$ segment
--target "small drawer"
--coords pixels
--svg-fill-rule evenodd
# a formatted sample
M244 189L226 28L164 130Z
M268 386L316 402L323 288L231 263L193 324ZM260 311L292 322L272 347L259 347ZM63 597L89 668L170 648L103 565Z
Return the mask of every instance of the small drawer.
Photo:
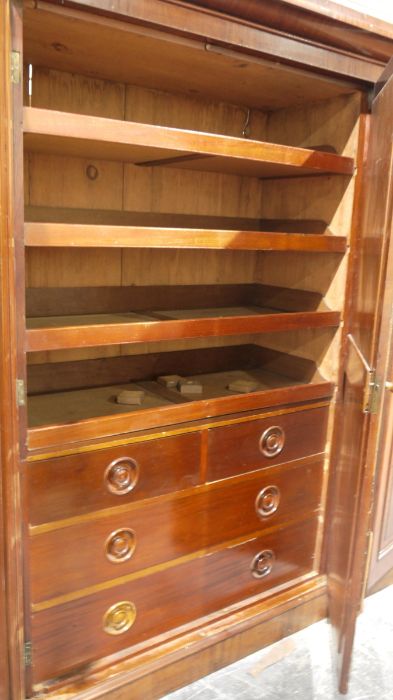
M283 465L244 476L219 482L198 488L190 492L138 503L116 513L70 523L66 526L50 529L45 524L43 528L32 528L30 540L30 568L31 598L34 603L44 601L142 570L264 529L283 525L298 518L317 513L320 506L323 474L323 460L310 458L296 468Z
M328 406L288 413L277 416L216 428L209 430L208 445L208 461L207 480L212 481L285 462L323 452L325 447L328 413Z
M29 522L34 525L88 513L92 511L125 504L146 498L191 487L199 483L200 451L200 433L191 433L184 435L157 439L125 446L95 451L28 464L26 468L29 499Z
M313 571L317 529L317 517L285 529L280 529L221 550L207 556L201 556L180 565L167 568L145 577L59 605L35 611L32 616L33 682L37 683L56 677L77 668L81 670L88 663L150 639L204 616L211 614L244 599L261 594Z

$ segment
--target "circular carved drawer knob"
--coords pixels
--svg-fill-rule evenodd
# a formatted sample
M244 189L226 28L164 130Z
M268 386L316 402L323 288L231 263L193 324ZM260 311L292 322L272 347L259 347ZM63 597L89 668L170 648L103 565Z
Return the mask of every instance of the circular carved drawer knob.
M108 490L115 495L123 495L131 491L135 486L138 480L139 474L139 468L137 463L131 458L124 457L113 461L108 467L105 473L105 482Z
M271 550L264 550L255 556L252 562L251 568L252 574L255 578L262 578L268 575L272 570L275 558L274 552Z
M108 559L114 563L120 563L130 559L134 552L136 544L136 539L134 531L128 528L115 530L108 538L105 544L105 552Z
M124 633L129 630L134 623L136 618L136 608L133 602L123 601L110 607L105 613L103 621L103 628L105 632L111 635L118 635Z
M277 511L280 501L280 491L278 487L274 485L270 485L262 489L258 495L255 504L256 512L258 516L264 518L269 516L273 514Z
M280 454L284 447L285 441L285 434L283 429L279 426L272 426L265 430L262 435L259 443L260 449L263 455L270 458Z

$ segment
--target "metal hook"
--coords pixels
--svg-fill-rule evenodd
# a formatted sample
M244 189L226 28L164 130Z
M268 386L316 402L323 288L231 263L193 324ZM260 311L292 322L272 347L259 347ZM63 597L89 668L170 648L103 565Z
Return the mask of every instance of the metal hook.
M249 107L246 111L246 117L242 132L242 136L245 138L249 138L250 134L250 123L251 111Z

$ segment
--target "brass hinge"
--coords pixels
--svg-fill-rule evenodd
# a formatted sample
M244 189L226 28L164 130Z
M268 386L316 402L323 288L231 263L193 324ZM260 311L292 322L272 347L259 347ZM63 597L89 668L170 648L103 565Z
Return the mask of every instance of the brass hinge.
M17 405L18 407L22 407L26 405L26 396L25 383L23 379L16 379L16 395Z
M21 57L20 52L16 51L12 51L11 54L10 66L11 70L11 82L15 84L19 84L21 79Z
M25 667L28 667L32 665L32 643L29 641L24 643L24 663Z
M380 393L380 385L377 379L375 370L371 370L369 373L369 377L364 391L363 410L364 413L375 414L378 409Z

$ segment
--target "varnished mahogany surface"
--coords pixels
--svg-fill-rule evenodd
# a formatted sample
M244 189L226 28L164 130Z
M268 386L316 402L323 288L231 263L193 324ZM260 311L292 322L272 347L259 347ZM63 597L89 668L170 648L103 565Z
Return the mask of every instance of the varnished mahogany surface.
M305 401L331 398L334 386L331 382L322 381L317 378L315 382L294 384L247 394L191 402L184 404L161 407L159 412L153 409L83 420L75 423L44 426L28 430L28 450L58 450L66 445L70 448L78 442L116 436L129 432L173 425L187 421L205 419L207 413L211 418L241 411L258 410L271 406L277 406Z
M219 347L205 347L202 352L198 349L162 352L92 359L45 363L28 365L28 392L30 396L49 392L125 383L132 381L152 380L161 375L176 374L183 376L233 371L235 370L250 371L268 367L270 372L300 381L309 382L317 375L317 366L315 361L294 355L280 352L254 344Z
M34 525L84 514L106 508L113 508L148 498L192 487L200 483L200 434L196 432L183 435L91 452L29 464L26 470L26 476L28 484L30 523ZM134 460L140 469L135 487L127 493L117 495L109 491L105 476L109 467L113 462L124 458Z
M318 0L277 0L273 3L267 0L189 0L192 4L206 7L266 26L279 27L281 31L300 36L312 41L318 41L323 44L333 46L384 62L388 61L392 53L393 32L390 23L327 0L322 3Z
M349 40L351 51L335 50L334 46L325 47L309 38L305 41L297 36L297 30L289 35L282 30L276 19L273 31L257 24L227 17L214 12L201 11L180 2L167 3L160 0L140 0L136 2L129 0L112 0L109 5L108 0L81 0L76 4L81 8L100 12L104 15L114 16L139 23L161 28L172 29L178 34L203 39L213 46L227 47L238 50L240 46L243 51L260 57L264 57L334 75L340 78L360 80L371 83L378 79L381 63L370 61L354 53L353 46L359 47L358 30ZM312 18L312 35L315 31L315 17ZM371 46L366 46L367 56ZM26 0L31 5L33 0ZM249 8L248 3L242 7ZM281 12L279 16L281 22Z
M34 613L32 617L33 675L35 682L61 675L69 670L83 666L93 660L150 639L170 629L175 629L188 622L212 613L243 599L263 593L274 587L313 571L317 519L300 522L297 526L259 537L208 556L202 556L195 560L101 592ZM112 636L103 631L103 618L108 608L121 601L129 601L136 606L136 617L134 625L123 634ZM260 579L255 579L250 571L254 557L263 550L275 550L275 559L271 573Z
M316 408L309 410L240 424L235 426L214 428L209 431L208 444L208 465L207 476L208 480L222 479L236 474L275 464L315 453L324 451L325 446L328 412L328 408ZM282 451L274 456L265 456L262 452L261 438L267 429L278 426L284 433Z
M184 318L192 318L190 311L195 310L197 316L204 311L208 315L226 315L231 307L247 307L251 312L259 307L267 311L313 311L326 308L322 293L299 289L293 289L282 286L247 283L239 284L200 284L134 285L94 287L32 287L26 289L26 310L29 325L33 328L46 327L55 327L63 325L58 317L66 316L71 326L73 318L77 319L75 325L79 324L81 315L95 315L136 313L161 318L181 318L181 311L184 311Z
M33 603L37 603L105 582L129 576L144 569L187 556L195 556L207 548L220 547L223 542L264 530L280 526L318 511L322 496L323 456L302 460L292 465L271 468L242 477L227 480L208 486L202 486L175 494L127 505L120 504L108 512L98 512L30 528L31 595ZM127 529L132 531L136 547L130 558L114 562L108 558L106 546L115 532ZM257 498L264 488L267 493L267 514L257 514L261 501ZM277 509L269 511L271 489L277 492Z
M60 686L63 693L67 693L75 700L86 700L86 690L90 699L98 689L105 700L129 700L131 694L151 700L161 697L165 693L187 684L215 670L281 639L283 634L290 635L326 616L326 582L324 576L317 576L251 605L241 605L225 619L214 616L204 627L204 633L197 627L192 626L182 634L166 642L160 651L153 655L149 649L124 659L119 655L105 659L103 665L98 664L91 666L92 676L88 679L81 674L68 682L59 680L44 685L47 700L57 700Z
M277 584L287 583L300 575L307 575L318 566L319 548L315 546L316 517L312 522L298 523L281 534L270 532L259 541L249 541L198 559L179 565L179 572L170 568L117 586L112 590L102 590L55 606L45 600L39 602L48 603L39 611L35 607L33 619L33 657L35 679L40 680L66 672L72 668L79 668L92 660L134 644L134 638L144 642L151 636L188 621L199 615L205 615L250 595L264 591ZM111 435L125 428L142 427L124 415L117 423L93 421L88 425L55 426L47 431L31 433L32 443L43 445L49 440L60 448L66 449L65 440L75 441L79 439L96 438L102 427ZM134 627L130 630L132 641L125 641L129 634L111 639L102 630L103 616L108 607L122 600L127 600L131 592L137 602L137 619ZM266 396L245 399L207 403L203 406L186 408L177 407L179 421L182 414L188 419L201 417L208 412L215 412L238 409L251 406L252 401L269 401L273 397ZM250 580L250 556L254 554L257 547L277 547L278 559L271 575L260 581ZM193 485L204 475L195 472L194 447L200 453L199 437L195 436L195 444L184 448L185 465L189 468L187 456L191 455ZM280 392L280 400L311 396L309 387L304 387L304 394L296 393L297 387ZM168 495L160 496L165 506L182 501L182 493L175 499L169 492L179 488L173 481L168 486ZM149 422L163 425L166 413L155 418L151 415L143 425L144 428ZM172 3L172 10L165 19L179 18L178 11L182 6ZM74 532L75 523L57 530L56 535ZM106 513L94 529L93 536L106 518L114 518L118 515ZM319 392L330 391L332 387L327 382L319 384ZM239 482L242 490L255 477L251 475ZM203 491L204 495L224 488L223 483ZM168 9L168 3L148 3L151 7ZM157 525L157 547L165 531ZM93 504L86 508L86 529L91 526L88 516ZM39 537L50 538L54 529L37 535L37 543ZM183 480L184 471L182 462L176 476ZM255 460L254 453L245 458L248 465ZM83 483L85 490L83 497L88 501L88 484ZM39 499L48 484L41 482ZM311 48L308 53L312 62L317 60ZM196 160L189 163L193 167L204 166ZM204 444L202 450L206 461L208 445ZM142 512L141 500L133 511ZM299 55L286 57L292 61L301 59ZM204 16L204 25L207 33L209 23ZM69 517L70 500L64 517ZM116 593L122 594L120 599L111 597ZM177 532L185 525L181 519ZM83 4L93 6L98 4L93 1ZM78 548L79 539L75 536L74 542ZM196 521L200 515L199 511L193 516ZM149 507L157 507L158 503L150 503ZM151 474L155 479L155 464ZM58 500L63 496L58 488ZM163 544L163 556L168 555ZM123 9L130 5L124 0ZM83 554L84 541L79 547ZM307 483L308 488L318 483ZM204 503L204 512L210 508ZM143 3L136 2L138 9ZM330 63L323 68L331 69ZM191 476L188 470L185 479ZM189 513L194 514L192 505ZM111 9L118 4L114 1ZM161 461L161 453L156 460ZM89 676L90 668L84 676ZM318 556L313 560L315 551Z
M208 337L218 335L225 336L294 330L302 328L338 327L340 322L340 313L332 311L277 313L261 313L250 314L242 313L230 315L226 318L216 312L209 310L212 315L206 318L156 320L137 318L133 321L120 317L112 316L100 324L92 322L88 317L80 318L80 325L72 325L72 319L56 319L57 327L29 328L26 332L26 345L29 352L122 344L171 340L186 338Z
M363 185L361 205L354 234L359 249L351 294L349 322L347 328L348 336L344 369L345 382L337 416L339 423L336 436L336 457L333 501L330 525L328 568L331 603L330 615L337 638L338 658L341 692L347 691L357 613L364 593L368 551L371 544L371 516L374 491L378 417L378 410L373 414L365 412L365 400L370 379L370 369L378 367L379 350L377 342L380 332L387 259L391 233L392 189L392 153L391 134L392 128L393 82L391 77L374 100L364 147L367 155L360 163L360 181ZM384 378L377 375L375 380L381 384Z
M38 246L57 247L71 246L76 247L114 247L157 248L221 249L240 250L306 250L316 252L344 252L346 246L345 237L297 232L291 233L245 230L223 230L215 229L147 227L93 224L27 222L24 227L25 235L25 244L30 247Z
M140 166L162 165L206 171L224 172L267 177L329 173L348 175L353 174L353 159L338 155L315 150L284 146L270 143L151 125L30 107L24 107L24 144L28 151L55 153L72 156L81 156L135 163Z

